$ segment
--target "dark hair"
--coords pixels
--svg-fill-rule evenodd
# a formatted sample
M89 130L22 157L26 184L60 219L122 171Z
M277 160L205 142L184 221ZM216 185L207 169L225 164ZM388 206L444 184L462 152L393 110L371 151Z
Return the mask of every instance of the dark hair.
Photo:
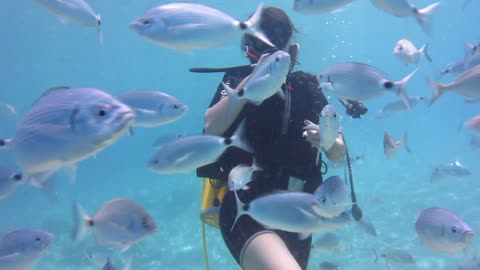
M293 32L296 31L295 27L286 13L282 9L275 7L267 7L263 8L261 17L260 22L260 27L261 29L269 39L277 48L282 49L285 47L292 36ZM246 46L256 54L261 54L271 47L265 44L258 39L251 35L248 34L243 36L242 43L242 50Z

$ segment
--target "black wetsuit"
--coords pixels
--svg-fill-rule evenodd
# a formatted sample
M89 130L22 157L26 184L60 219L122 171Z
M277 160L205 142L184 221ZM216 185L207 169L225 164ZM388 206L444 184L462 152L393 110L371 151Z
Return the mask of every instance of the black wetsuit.
M285 103L281 96L275 95L267 99L259 106L248 103L243 108L234 122L223 135L228 137L232 135L242 120L246 119L245 131L246 141L254 148L256 164L264 170L254 172L253 181L248 184L250 189L237 192L241 201L247 203L260 196L276 190L287 190L290 175L305 181L304 191L312 193L322 182L321 168L315 163L317 151L302 137L304 124L306 119L318 124L319 113L327 103L326 98L318 88L318 82L314 75L299 71L288 75L286 85L291 94L291 107L288 128L285 135L281 135L281 130L285 107ZM231 228L236 216L236 204L233 192L228 192L222 202L220 212L220 224L222 235L231 253L241 266L240 254L245 243L254 235L267 229L245 214L240 218L231 232ZM228 175L231 169L239 164L252 164L253 155L232 146L221 156L217 162L198 168L197 173L198 177L207 177L228 182ZM275 230L286 244L292 254L303 269L307 268L311 244L311 237L301 240L298 234ZM251 72L251 68L242 68L227 72L222 81L234 88ZM210 108L227 95L220 84L211 103Z

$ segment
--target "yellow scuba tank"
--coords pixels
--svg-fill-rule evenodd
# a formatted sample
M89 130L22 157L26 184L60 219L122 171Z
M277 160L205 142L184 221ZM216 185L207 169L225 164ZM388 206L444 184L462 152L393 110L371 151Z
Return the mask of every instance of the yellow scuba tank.
M221 203L225 195L228 190L227 185L222 181L209 178L204 178L203 183L202 189L202 193L201 212L200 217L203 222L215 228L219 228L219 211Z

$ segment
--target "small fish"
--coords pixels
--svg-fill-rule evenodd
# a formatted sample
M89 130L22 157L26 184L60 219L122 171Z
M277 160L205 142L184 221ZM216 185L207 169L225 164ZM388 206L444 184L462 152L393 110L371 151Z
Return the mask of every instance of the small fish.
M247 184L253 180L252 178L252 174L253 172L258 170L262 170L262 168L258 167L255 162L255 160L254 160L252 165L251 166L242 164L240 164L234 167L230 172L228 176L228 187L231 191L243 189L248 189L248 188Z
M388 80L380 71L369 65L355 62L346 62L331 65L317 76L322 90L342 100L350 100L363 101L383 94L389 92L394 93L399 96L408 108L411 109L405 89L406 85L418 69L414 71L401 80L396 82Z
M336 250L338 247L340 243L340 239L336 234L332 233L326 233L326 234L316 240L312 246L312 249L320 253L330 253Z
M465 43L465 48L464 63L464 67L465 69L469 67L471 65L472 59L479 56L480 54L480 42L479 42L475 44L469 43Z
M109 257L108 256L107 261L102 269L103 270L116 270L116 269L111 261ZM131 267L132 261L131 257L130 257L127 262L123 269L124 270L131 270Z
M339 270L339 265L333 263L331 262L325 261L319 264L321 265L319 266L321 270Z
M0 107L4 107L3 108L7 114L13 116L17 115L17 112L15 108L10 104L3 102L0 101Z
M346 206L350 204L349 203L348 189L344 181L338 176L331 176L322 183L315 191L313 195L314 196L312 204L312 208L314 212L320 216L328 218L332 218L339 215L346 210Z
M47 249L54 238L53 234L45 231L34 229L20 229L8 233L4 237L0 239L0 269L5 270L25 270L30 269L37 259L41 257Z
M278 92L282 92L281 88L285 81L290 68L290 54L281 50L279 50L273 53L262 55L258 61L254 69L245 83L241 83L235 90L229 87L227 84L223 83L222 84L230 99L234 103L241 99L245 99L254 104L259 105L266 99Z
M465 72L461 75L453 82L448 84L444 84L438 83L428 78L428 80L433 89L433 94L431 100L429 104L430 106L442 95L446 92L454 92L467 98L476 99L480 98L480 89L478 86L480 83L480 65L478 65Z
M418 64L419 60L421 56L425 57L429 62L433 62L427 51L428 47L428 43L424 45L419 49L416 48L410 40L406 39L400 39L395 46L393 50L393 54L405 65L412 64Z
M168 124L177 120L184 116L188 111L188 107L176 98L168 94L159 91L141 90L132 90L117 96L117 99L132 108L135 113L135 120L132 126L136 126L151 127Z
M380 109L375 116L375 119L383 119L392 115L399 112L408 111L408 109L404 103L405 102L397 100L387 104ZM408 100L412 108L422 101L426 101L424 97L416 96L409 96Z
M384 259L387 265L388 268L389 265L402 266L412 266L416 265L416 262L413 256L407 251L399 249L388 249L380 253L380 257ZM378 259L377 255L376 254L375 263Z
M318 14L331 13L340 11L355 0L294 0L293 9L298 12L305 14Z
M26 180L37 186L43 186L54 172L62 168L70 170L71 178L75 179L76 164L80 161L90 157L113 143L126 132L133 121L135 115L131 109L110 95L98 89L92 88L79 88L60 87L51 89L38 98L18 124L13 138L0 141L0 148L6 148L12 152Z
M86 250L84 252L85 257L94 265L99 267L103 266L111 254L113 252L109 249L104 247L96 246L95 247L89 248Z
M480 64L480 54L476 54L471 60L470 65L465 68L464 61L463 59L455 62L448 65L444 69L440 71L440 76L447 74L455 75L459 75L466 71L468 69L475 66Z
M275 47L269 40L260 28L260 22L262 10L262 3L248 21L242 22L236 20L230 16L216 9L202 4L190 3L171 3L158 6L149 10L142 16L136 19L130 24L130 28L140 35L156 43L161 46L172 49L188 51L208 48L219 47L233 40L242 33L252 35L269 45Z
M325 105L320 114L318 127L319 127L320 144L319 151L322 149L325 151L327 151L334 145L340 128L339 121L339 117L337 117L336 108L330 104ZM320 155L319 153L317 156L317 165L318 163L318 159Z
M299 192L281 192L268 194L255 199L248 204L243 204L238 197L236 190L235 192L237 207L237 216L233 225L232 230L235 225L237 220L243 215L247 215L267 227L300 234L300 238L305 238L309 236L313 233L329 232L339 228L350 222L350 215L345 212L333 218L327 218L317 215L312 208L313 195L309 193Z
M10 169L6 167L0 166L0 200L7 198L10 195L15 191L18 186L22 181L22 175L20 172Z
M253 151L247 143L242 137L244 123L242 123L235 132L232 137L228 138L212 135L205 134L186 136L164 145L160 147L151 159L147 162L147 167L158 173L172 173L189 172L197 168L213 162L229 147L235 146L249 152Z
M476 115L468 120L464 123L464 127L470 131L475 135L480 135L480 115Z
M437 207L433 207L425 210L419 215L415 224L415 228L417 235L424 246L434 251L442 253L456 253L466 248L472 241L474 237L474 233L470 226L458 216L449 210Z
M386 131L384 132L383 145L384 152L387 158L388 159L392 157L400 147L405 147L405 149L408 153L412 153L407 143L407 134L405 131L404 135L400 141L395 141L393 137Z
M421 27L423 31L430 35L431 31L431 22L433 14L440 4L439 2L434 3L422 9L418 9L411 4L410 0L394 0L396 1L388 0L371 0L374 6L388 13L397 17L414 17L418 23Z
M101 19L99 14L95 13L88 3L83 0L36 0L41 4L49 11L63 20L79 24L85 26L93 26L97 28L97 33L101 47L103 44L103 37L101 29Z
M433 169L431 177L431 182L434 183L441 179L448 177L448 178L452 178L456 179L464 177L471 175L471 171L464 166L457 160L458 161L447 163L449 164L443 164L438 166Z
M122 252L130 248L133 244L154 233L158 230L156 225L152 218L143 207L131 200L125 199L112 199L104 204L100 210L93 217L89 217L78 203L74 203L73 207L74 213L74 220L75 226L72 232L72 239L77 240L84 237L88 229L92 229L95 235L95 239L99 245L120 248Z

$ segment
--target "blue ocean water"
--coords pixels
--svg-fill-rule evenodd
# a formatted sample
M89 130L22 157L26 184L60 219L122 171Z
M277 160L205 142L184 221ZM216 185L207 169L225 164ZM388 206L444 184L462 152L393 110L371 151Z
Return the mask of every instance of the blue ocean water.
M104 46L99 47L95 29L61 22L33 0L19 0L2 2L0 32L3 37L0 46L0 100L12 104L18 111L16 118L0 111L0 138L7 138L14 133L16 123L37 97L47 89L55 86L96 87L116 95L130 89L154 89L170 93L189 105L190 111L183 119L167 126L149 129L137 129L134 137L126 136L94 157L79 163L77 184L72 185L60 174L55 181L58 203L50 204L40 190L26 185L21 187L10 197L0 202L0 235L14 228L35 227L51 231L56 237L51 247L32 269L37 270L62 269L102 269L87 260L84 253L95 247L93 234L79 242L71 242L69 234L72 227L71 201L76 199L91 215L107 200L120 197L135 200L147 209L159 226L159 231L125 253L112 255L119 269L128 256L134 255L134 269L204 269L199 213L201 194L201 182L194 173L174 175L158 175L146 169L146 162L154 152L150 144L160 135L172 130L181 133L193 134L202 131L204 113L221 78L221 74L195 74L187 72L190 67L221 67L247 63L239 47L240 37L227 46L188 53L174 51L157 46L141 38L128 28L128 23L151 7L168 2L147 0L89 1L93 8L101 14ZM478 105L465 105L462 97L447 93L428 109L423 103L412 111L381 120L374 120L374 114L384 104L394 99L394 95L387 95L365 102L370 112L362 119L349 119L345 113L341 123L352 153L365 153L365 160L353 167L358 200L366 216L375 224L379 236L371 238L353 223L337 232L347 248L343 253L328 255L312 253L309 269L318 269L320 262L327 260L338 264L344 269L385 269L385 264L374 261L374 250L397 248L408 250L417 259L417 269L448 269L463 260L463 254L445 255L432 252L421 245L415 234L414 225L417 214L424 209L435 206L444 207L458 213L476 230L480 229L480 211L477 206L479 189L477 164L480 153L470 148L468 132L456 130L462 122L478 113ZM351 61L369 63L384 71L393 80L401 79L415 68L402 65L392 54L393 47L400 38L409 38L418 47L428 41L433 63L420 59L420 70L406 88L410 95L431 96L431 90L425 80L426 76L437 78L440 69L452 62L463 58L463 43L479 41L477 19L480 3L474 0L463 12L459 0L442 0L433 22L433 37L428 37L412 18L396 18L377 9L368 1L356 1L342 12L326 15L303 15L292 10L292 1L264 1L265 6L279 6L288 13L298 29L295 39L302 46L298 69L316 74L333 63ZM223 243L219 231L208 227L207 234L211 269L239 269ZM472 171L472 175L460 181L446 181L434 186L430 182L430 174L434 165L459 160ZM243 21L256 9L261 1L210 1L195 1L213 6ZM407 130L412 154L400 150L393 159L386 160L382 147L383 133L386 129L397 139ZM1 151L0 164L15 167L15 162L9 151ZM428 6L432 1L414 0L416 7ZM343 170L331 169L328 174L343 174ZM454 77L446 76L440 81L449 83Z

